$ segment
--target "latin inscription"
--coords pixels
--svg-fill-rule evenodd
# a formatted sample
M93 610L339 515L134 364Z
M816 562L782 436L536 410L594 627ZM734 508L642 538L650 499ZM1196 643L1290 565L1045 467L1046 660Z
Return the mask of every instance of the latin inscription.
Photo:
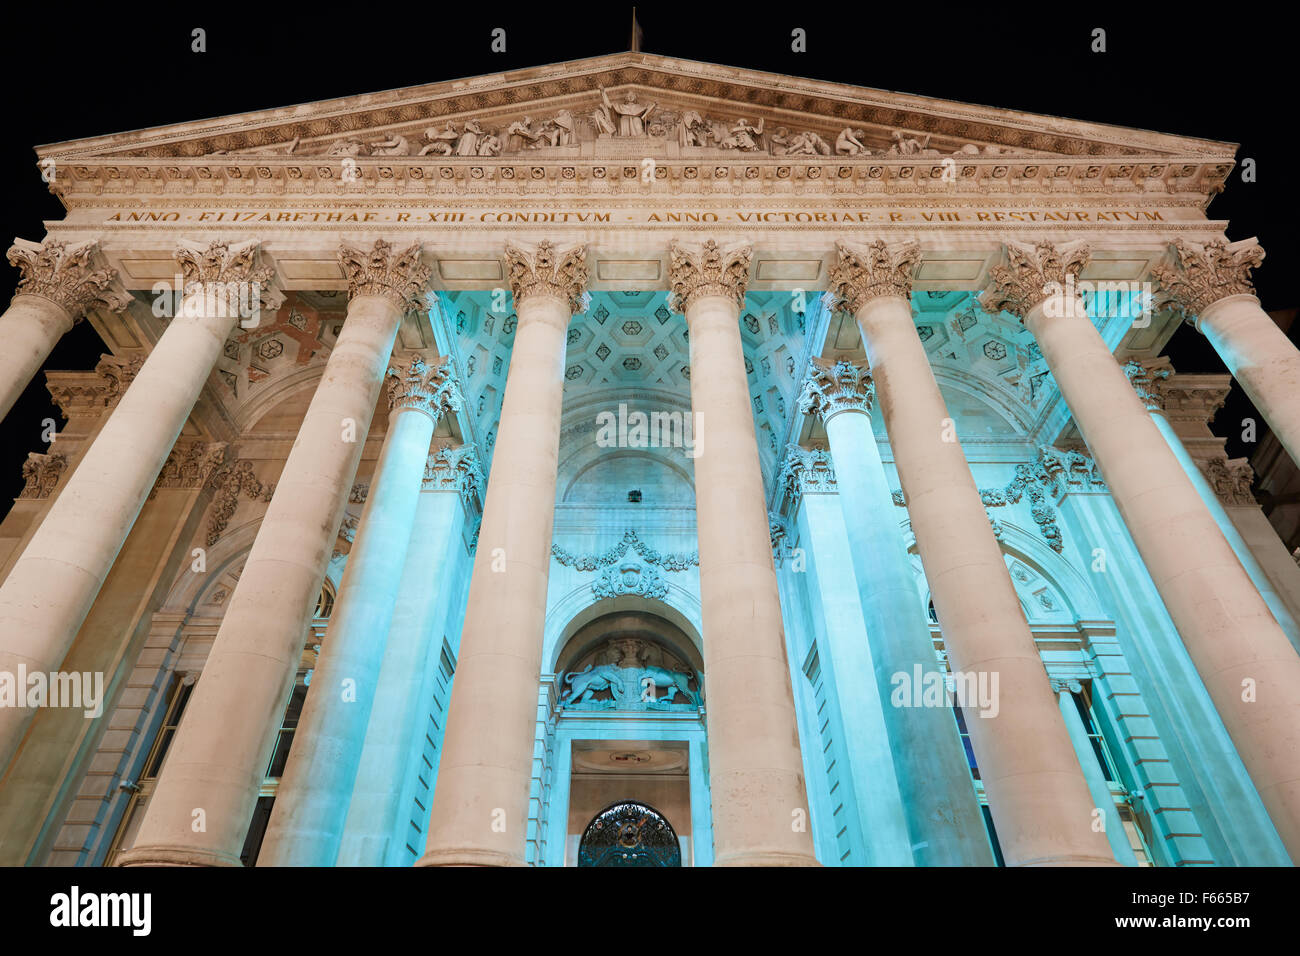
M783 224L944 223L1134 223L1167 221L1161 209L1071 209L1039 210L994 209L982 210L853 210L819 211L761 210L700 211L665 210L571 211L520 210L456 211L449 210L385 211L303 210L135 210L114 212L104 222L187 222L217 224L270 223L369 223L444 224L463 223L504 224L645 224L719 223L760 225Z

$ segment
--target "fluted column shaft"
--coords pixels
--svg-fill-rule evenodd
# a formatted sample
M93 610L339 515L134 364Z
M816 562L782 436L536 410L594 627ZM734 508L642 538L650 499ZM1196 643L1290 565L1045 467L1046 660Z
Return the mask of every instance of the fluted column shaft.
M891 490L871 425L870 410L875 391L868 375L849 363L838 363L826 369L814 364L802 403L806 410L816 410L822 417L836 467L838 494L851 547L874 672L890 740L892 758L902 794L913 857L918 865L976 866L993 864L990 845L955 722L948 708L898 706L893 703L899 676L910 682L919 674L942 674L917 592L902 533L895 518Z
M1105 837L1091 829L1092 803L1036 647L960 443L950 434L953 425L913 321L909 298L912 266L920 255L915 243L890 247L880 242L861 252L841 245L831 290L855 312L920 555L942 630L952 670L970 675L998 675L997 716L985 716L968 707L966 722L1005 860L1008 865L1115 865Z
M1180 239L1174 242L1175 267L1157 267L1152 274L1158 285L1187 318L1204 334L1295 462L1300 463L1300 352L1262 308L1254 293L1249 272L1263 262L1264 252L1253 239L1230 243L1218 239L1202 246Z
M254 270L256 243L232 247L218 244L201 253L187 247L178 252L188 277L202 283L182 299L179 313L170 323L0 587L0 672L57 670L97 596L228 337L240 317L239 294L228 294L227 282L269 281L269 269ZM0 709L0 770L12 756L33 714L29 708L4 707Z
M750 254L747 248L724 254L710 240L699 254L673 246L673 285L675 305L684 312L689 329L692 410L704 433L703 450L694 461L707 705L707 724L715 865L815 865L807 799L761 473L739 325Z
M1157 588L1289 852L1300 856L1300 660L1093 324L1072 282L1089 257L1086 246L1076 243L1058 250L1044 243L1035 249L1007 244L1012 267L994 269L995 296L991 305L1017 312L1034 335Z
M425 851L418 865L523 865L555 501L567 330L572 314L585 308L586 256L582 247L558 256L546 242L534 254L507 247L518 319L483 513Z
M447 364L431 367L418 357L389 367L389 425L328 628L280 785L258 860L258 866L330 866L335 863L372 708L421 491L430 444L438 417L453 403Z
M186 718L176 735L133 849L120 858L120 865L240 865L239 856L300 660L309 621L316 603L402 315L428 280L428 268L419 263L418 245L397 256L381 240L369 254L346 249L339 254L353 292L344 325L316 389L187 708Z
M58 341L90 307L98 305L120 312L131 300L117 281L116 269L95 268L96 245L93 241L72 245L51 239L42 245L19 240L8 252L9 261L21 270L22 276L10 305L0 319L0 420L7 416L14 403L43 364Z

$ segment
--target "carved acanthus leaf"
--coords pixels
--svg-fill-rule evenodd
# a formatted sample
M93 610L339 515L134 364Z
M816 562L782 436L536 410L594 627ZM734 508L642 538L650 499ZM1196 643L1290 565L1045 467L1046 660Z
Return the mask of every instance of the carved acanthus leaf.
M846 308L854 314L870 299L884 295L910 299L913 271L920 262L921 253L919 241L908 240L887 244L881 239L864 246L856 246L841 242L836 243L836 260L830 271L827 297L832 308Z
M1007 311L1023 321L1028 313L1051 295L1077 288L1078 275L1090 259L1091 249L1086 241L1077 241L1063 244L1059 247L1049 242L1040 242L1033 246L1008 240L1005 244L1008 264L993 267L991 271L991 285L980 298L981 309L990 314Z
M1163 411L1166 403L1165 382L1174 373L1168 359L1163 357L1153 360L1143 360L1131 359L1122 363L1122 369L1138 396L1148 411Z
M748 283L752 249L748 244L723 251L715 240L709 239L699 246L693 248L674 241L670 247L670 285L669 308L684 313L692 300L702 295L721 295L733 299L739 308L743 308Z
M813 359L799 401L800 410L805 414L815 415L823 420L840 411L853 410L869 414L874 401L874 385L869 371L855 363L845 360L833 362Z
M787 452L777 478L778 483L789 497L796 500L804 494L811 493L819 494L836 493L838 489L833 462L829 451L822 449L805 449L794 443L787 445Z
M431 269L421 261L421 246L415 242L400 253L389 243L381 239L376 241L368 252L343 244L338 251L338 259L348 284L350 297L365 295L380 295L391 299L404 311L417 310L423 305L427 286L431 278Z
M212 475L214 494L206 539L207 547L215 545L234 513L241 495L250 500L269 501L274 491L274 484L261 482L254 473L252 461L244 459L226 463Z
M585 246L581 245L559 252L549 240L542 240L532 252L509 243L505 249L509 282L516 304L529 295L546 295L559 298L567 302L571 314L578 314L585 311L590 301L586 288L588 280Z
M104 406L109 407L114 406L126 391L144 364L146 358L142 355L116 356L104 353L95 367L94 372L104 381Z
M1174 243L1176 267L1159 266L1152 269L1152 276L1166 301L1178 308L1187 319L1198 316L1212 303L1226 296L1255 293L1249 272L1263 263L1264 251L1253 238L1230 243L1215 239L1202 247L1178 237Z
M251 239L233 243L223 240L215 240L206 244L181 238L177 244L174 255L181 272L182 290L186 295L202 294L210 301L227 308L239 307L245 315L258 308L276 310L283 304L284 296L274 285L274 267L261 263L259 239Z
M387 395L390 412L405 409L416 409L429 415L436 423L443 415L459 410L462 403L460 391L452 375L452 365L450 356L431 366L416 354L405 362L396 362L387 369Z
M429 456L426 461L423 483L424 490L441 491L453 491L460 494L468 511L481 511L482 491L486 481L474 446L471 442L457 446L443 446Z
M40 499L48 497L53 491L67 466L67 458L62 452L51 452L47 454L30 453L22 467L22 474L25 484L18 497L22 499Z
M1252 491L1254 472L1246 458L1228 459L1224 456L1197 462L1207 480L1222 503L1227 506L1255 506L1257 503Z
M175 444L164 464L151 492L152 498L159 489L170 488L196 489L205 487L225 462L227 447L226 442L206 442L198 440Z
M21 272L15 295L37 295L55 302L76 321L80 321L88 309L98 306L117 313L126 308L133 299L119 283L117 270L110 268L97 268L98 246L94 240L73 244L52 239L40 244L18 238L7 254L8 261Z

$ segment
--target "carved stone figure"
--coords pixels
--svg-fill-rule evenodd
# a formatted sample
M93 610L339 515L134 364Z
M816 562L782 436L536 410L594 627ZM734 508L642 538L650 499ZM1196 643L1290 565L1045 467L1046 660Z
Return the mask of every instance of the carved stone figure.
M697 695L689 689L688 683L691 678L688 674L669 670L658 666L651 665L642 668L642 674L638 682L646 696L650 688L666 688L666 696L654 698L667 703L673 703L677 693L681 692L688 702L698 706L699 700Z
M456 146L456 156L470 156L479 155L479 140L485 135L483 130L476 120L469 120L465 125Z
M489 130L481 134L478 140L477 151L477 155L482 156L499 156L502 150L502 141L496 134L495 130Z
M789 134L785 127L780 127L769 137L775 152L779 155L818 155L827 156L832 154L831 146L818 134L812 131L805 131L793 134Z
M677 126L678 142L680 146L707 146L711 135L711 129L699 113L689 109L682 116Z
M602 106L592 114L600 132L627 137L639 137L645 135L645 126L648 116L656 108L653 102L646 105L638 104L634 91L627 91L624 103L613 104L603 86L600 90Z
M551 119L547 121L546 126L550 146L571 146L575 141L575 128L574 119L569 110L561 110Z
M938 151L929 149L930 134L926 134L920 138L906 136L902 131L895 131L890 135L894 142L889 148L886 154L891 157L906 156L939 156Z
M865 134L863 130L846 127L838 135L835 145L835 152L839 155L863 155L870 154L870 150L860 141Z
M622 678L617 667L607 664L597 666L590 664L583 671L567 673L563 679L567 687L560 700L561 705L568 706L574 704L586 703L600 690L609 689L616 699L619 699Z
M353 157L363 155L368 155L368 147L364 144L354 140L341 140L332 144L327 151L327 156L336 156Z
M443 129L433 127L425 130L423 134L426 144L417 154L422 156L431 154L441 156L449 156L453 154L459 135L449 120Z
M531 118L526 115L510 125L505 132L512 150L529 149L534 149L548 144L541 129L533 129Z
M410 144L406 138L397 134L393 134L388 139L367 143L371 156L397 156L410 154Z
M762 136L764 122L761 118L755 126L742 118L730 128L729 135L718 144L721 148L745 151L754 151L760 149L759 140Z

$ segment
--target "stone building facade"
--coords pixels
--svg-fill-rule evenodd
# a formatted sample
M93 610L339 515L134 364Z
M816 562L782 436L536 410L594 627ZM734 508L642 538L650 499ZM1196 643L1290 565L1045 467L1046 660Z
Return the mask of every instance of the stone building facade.
M43 372L66 423L24 467L25 486L0 531L0 721L0 861L7 865L1286 865L1300 853L1300 571L1252 498L1250 469L1209 428L1234 376L1259 408L1284 455L1300 454L1300 357L1251 294L1262 251L1205 213L1234 166L1233 145L708 65L635 53L58 144L37 151L67 216L8 253L22 279L1 324L0 388L5 412L73 322L90 321L110 350L93 372ZM1180 322L1193 322L1224 358L1226 375L1180 374L1161 353ZM17 676L54 675L43 701Z

